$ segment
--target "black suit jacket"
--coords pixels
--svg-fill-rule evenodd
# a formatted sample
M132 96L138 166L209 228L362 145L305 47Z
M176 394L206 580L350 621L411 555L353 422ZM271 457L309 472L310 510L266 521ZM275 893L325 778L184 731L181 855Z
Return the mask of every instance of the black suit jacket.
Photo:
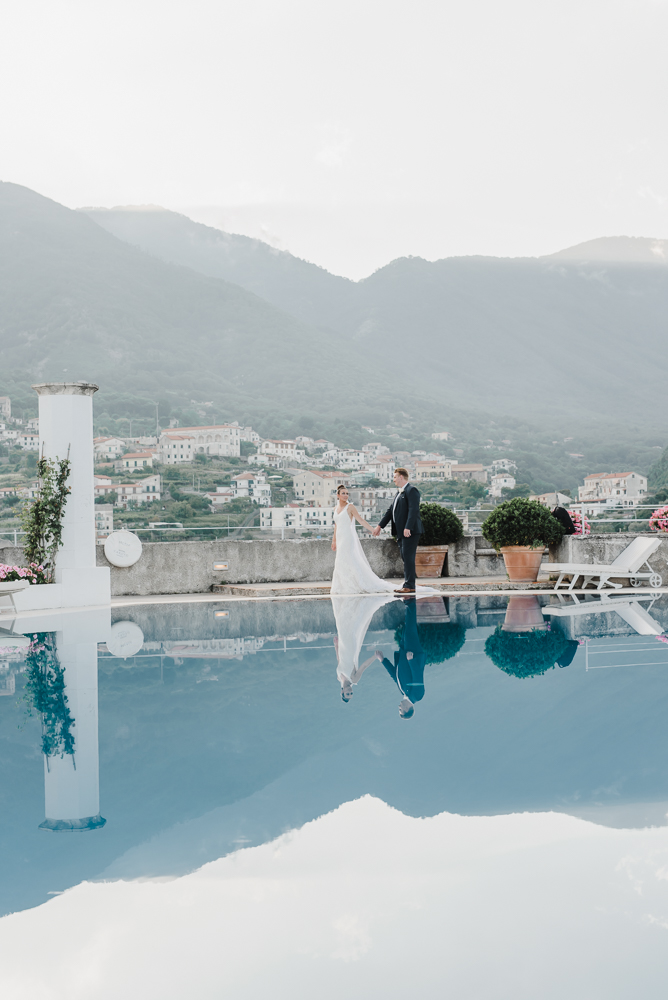
M403 647L399 651L394 651L394 665L385 657L382 661L383 665L404 695L414 704L423 699L425 691L424 686L424 674L426 655L423 651L416 651L410 659L406 655L407 651Z
M393 516L394 499L379 523L381 528L385 527L391 520L392 524L392 535L403 538L404 529L408 528L413 535L423 534L423 526L420 517L419 509L420 503L420 494L417 488L408 482L397 502L396 509Z

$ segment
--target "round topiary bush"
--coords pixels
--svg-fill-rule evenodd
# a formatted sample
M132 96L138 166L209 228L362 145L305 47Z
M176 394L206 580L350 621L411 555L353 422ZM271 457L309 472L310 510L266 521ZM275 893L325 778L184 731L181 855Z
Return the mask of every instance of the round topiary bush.
M462 647L465 641L465 627L458 623L446 622L444 623L419 623L417 627L420 644L425 654L427 664L438 664L455 656ZM403 633L403 624L395 629L395 642L400 646Z
M454 543L464 536L462 521L448 508L435 503L422 503L420 507L420 515L424 530L419 539L418 546L444 545Z
M539 502L517 497L496 507L483 523L482 534L498 552L502 547L518 545L534 547L558 543L563 536L564 530L562 526L549 510Z
M557 660L564 652L569 644L569 640L561 634L550 631L535 630L519 633L503 631L500 624L487 639L485 645L485 653L499 669L512 676L524 678L543 674L554 665Z

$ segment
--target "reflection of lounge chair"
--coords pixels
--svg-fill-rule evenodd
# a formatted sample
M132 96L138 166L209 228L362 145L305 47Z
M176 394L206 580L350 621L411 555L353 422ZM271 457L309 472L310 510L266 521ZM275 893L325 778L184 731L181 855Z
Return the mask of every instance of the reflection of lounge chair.
M640 635L659 635L663 634L663 629L649 613L649 609L643 608L639 602L649 598L633 597L610 598L607 594L602 594L600 600L594 601L579 601L577 595L572 594L573 604L565 604L560 594L561 605L557 607L546 607L542 609L545 616L570 617L614 611ZM653 607L654 599L649 606Z
M651 569L647 561L660 545L660 538L643 538L637 537L611 564L544 563L541 569L551 575L559 574L554 589L559 590L565 577L571 577L569 585L564 584L565 589L572 591L578 579L583 578L582 589L586 588L590 582L598 580L597 589L602 590L605 586L620 588L623 584L611 582L611 578L628 578L631 586L638 587L644 579L648 581L651 589L662 587L662 577ZM642 565L647 565L647 571L641 569Z
M23 590L30 586L30 581L22 580L16 580L18 581L6 582L0 582L0 597L7 596L9 598L13 611L16 612L16 606L14 600L14 594Z

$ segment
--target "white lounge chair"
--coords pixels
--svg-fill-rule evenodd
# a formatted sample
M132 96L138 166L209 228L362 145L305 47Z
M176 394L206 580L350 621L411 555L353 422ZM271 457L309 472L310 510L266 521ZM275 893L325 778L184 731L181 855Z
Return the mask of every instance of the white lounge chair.
M559 574L554 590L559 590L565 577L570 577L570 584L564 585L567 590L572 591L578 579L583 578L582 589L586 589L590 582L598 580L597 590L601 590L606 586L619 589L623 584L611 582L611 577L628 578L632 587L639 587L643 580L647 580L650 588L655 589L662 587L662 577L651 569L647 560L658 548L661 542L660 538L643 538L639 537L634 539L620 555L610 565L598 564L577 564L543 563L541 569L550 575ZM647 565L647 571L642 570L643 565Z
M560 591L559 596L561 603L559 607L549 606L542 609L544 616L565 617L572 617L614 611L640 635L662 635L664 630L662 626L648 613L657 598L622 596L613 599L606 593L601 594L600 600L588 601L579 601L576 594L571 594L574 603L568 605L563 602L563 598ZM652 600L648 609L643 608L640 604L640 600Z
M0 582L0 597L7 596L9 599L13 611L16 612L16 608L14 600L14 594L25 589L31 585L29 581L25 580L18 580L20 581L4 582Z

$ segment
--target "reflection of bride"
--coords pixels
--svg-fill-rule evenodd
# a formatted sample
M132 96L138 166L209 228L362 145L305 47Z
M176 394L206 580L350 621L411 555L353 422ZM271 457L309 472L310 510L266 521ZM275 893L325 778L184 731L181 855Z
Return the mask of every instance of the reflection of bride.
M334 511L334 536L332 542L332 548L336 554L335 564L330 591L332 595L387 594L394 594L397 585L387 582L378 577L371 568L355 529L355 519L371 532L372 528L359 514L353 504L348 502L348 492L345 486L340 486L337 491L337 504ZM416 597L437 593L432 588L416 587Z
M360 666L359 659L365 637L375 610L394 599L393 594L385 593L368 596L362 595L348 597L332 596L332 603L336 622L337 636L334 641L337 658L337 676L341 685L342 699L347 703L353 695L353 685L357 684L363 673L377 657L375 653Z

